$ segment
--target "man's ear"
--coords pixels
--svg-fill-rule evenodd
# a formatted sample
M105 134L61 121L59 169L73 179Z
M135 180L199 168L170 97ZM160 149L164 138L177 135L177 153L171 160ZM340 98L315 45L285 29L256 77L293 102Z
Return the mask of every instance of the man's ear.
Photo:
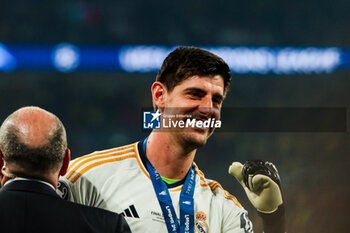
M164 84L160 82L156 81L157 82L154 82L151 88L153 102L158 108L159 109L163 109L165 106L165 100L167 92L167 90Z
M65 153L62 166L59 173L60 176L64 176L67 172L70 160L70 150L68 147L65 152Z
M3 155L1 151L0 152L0 170L4 165Z
M0 168L1 170L4 165L3 155L1 151L0 152ZM5 182L3 182L3 179L4 177L1 171L0 174L0 179L1 185L2 187Z
M3 187L5 183L9 180L9 178L3 175L1 171L0 172L0 179L1 187ZM1 151L0 152L0 169L2 169L5 164L5 161L3 159L3 155Z

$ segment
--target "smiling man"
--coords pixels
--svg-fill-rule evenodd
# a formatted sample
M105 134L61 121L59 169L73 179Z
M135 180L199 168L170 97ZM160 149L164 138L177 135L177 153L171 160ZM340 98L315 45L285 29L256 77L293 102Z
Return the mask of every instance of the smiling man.
M68 199L80 203L104 208L124 215L129 223L132 232L147 233L184 232L247 233L252 232L252 225L246 212L236 198L223 189L220 184L215 181L205 178L204 174L199 170L194 161L197 148L203 146L214 131L214 127L205 127L198 125L181 130L178 126L167 129L153 130L148 138L132 144L103 151L99 151L76 159L72 162L61 187L68 187L68 192L64 194ZM198 121L219 120L221 107L229 87L231 76L228 65L219 57L205 50L192 47L179 47L169 54L165 60L151 88L154 107L161 113L163 118L167 116L172 116L170 120L185 120L189 118Z

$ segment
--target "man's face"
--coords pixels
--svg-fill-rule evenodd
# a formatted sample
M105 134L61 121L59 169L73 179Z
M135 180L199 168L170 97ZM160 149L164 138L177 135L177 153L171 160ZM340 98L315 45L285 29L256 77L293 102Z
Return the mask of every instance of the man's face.
M220 120L220 112L222 103L224 99L224 82L222 77L218 75L213 77L205 76L193 76L181 82L170 92L165 92L165 98L163 115L176 115L174 114L183 115L190 115L197 120L204 121L208 119ZM215 128L201 128L195 127L193 128L171 131L173 138L184 145L196 148L202 146L213 132Z

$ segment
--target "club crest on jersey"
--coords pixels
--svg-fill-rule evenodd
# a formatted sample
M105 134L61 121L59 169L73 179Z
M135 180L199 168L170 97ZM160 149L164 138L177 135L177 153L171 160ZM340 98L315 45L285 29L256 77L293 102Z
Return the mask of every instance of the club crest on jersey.
M195 225L195 232L198 233L209 233L209 228L206 222L207 217L205 213L202 211L198 211L200 212L197 212L195 216L196 216Z

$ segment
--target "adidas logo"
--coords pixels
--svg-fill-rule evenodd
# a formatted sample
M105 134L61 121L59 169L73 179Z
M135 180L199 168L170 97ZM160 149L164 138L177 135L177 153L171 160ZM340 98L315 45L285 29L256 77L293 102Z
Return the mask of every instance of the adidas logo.
M125 217L129 217L140 218L136 210L134 205L130 205L129 207L124 210L121 214L122 215Z

